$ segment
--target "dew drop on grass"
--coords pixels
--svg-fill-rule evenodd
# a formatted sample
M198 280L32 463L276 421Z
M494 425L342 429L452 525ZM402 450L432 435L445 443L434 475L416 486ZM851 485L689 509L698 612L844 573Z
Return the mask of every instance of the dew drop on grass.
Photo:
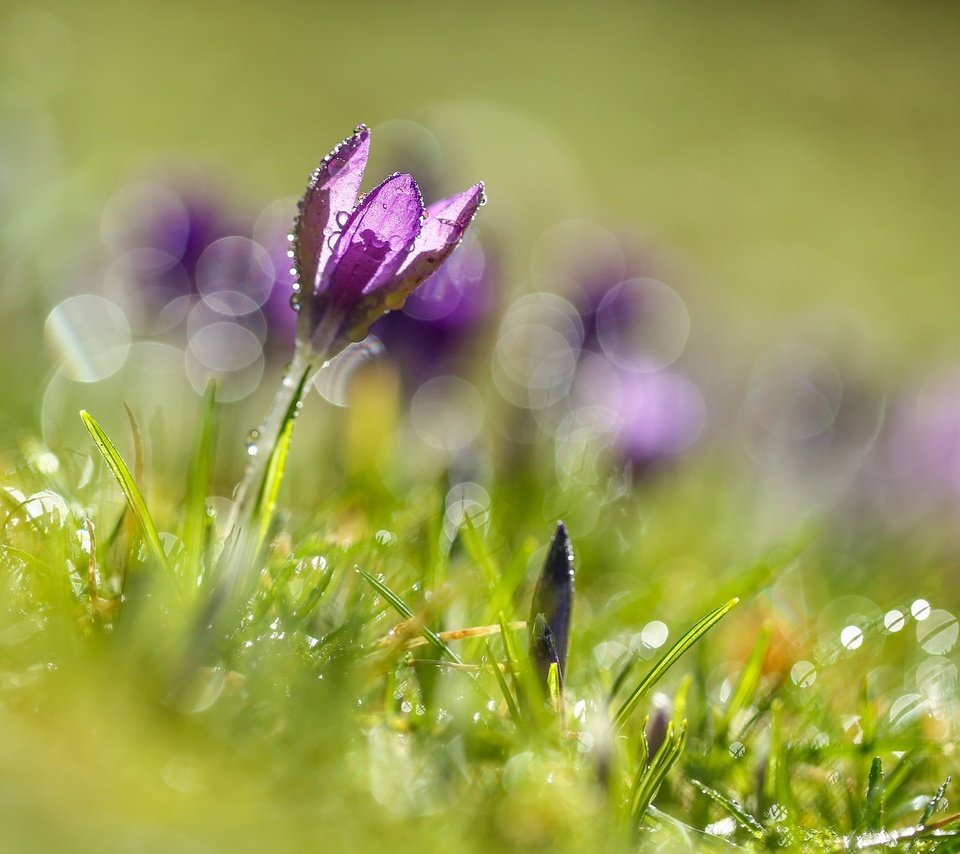
M254 429L247 434L246 441L246 449L248 456L253 457L259 453L259 447L258 443L261 437L260 430Z
M862 645L864 638L863 632L858 626L852 625L848 625L841 630L840 637L840 641L844 648L851 651L857 649Z
M794 684L801 688L807 688L815 682L817 675L814 665L808 661L802 660L795 663L791 669L790 675Z
M896 608L887 612L884 617L884 624L887 631L894 633L898 632L904 628L905 624L905 615Z
M768 818L775 823L781 823L786 820L788 813L786 807L781 804L776 803L771 805L767 813Z
M746 754L746 749L742 742L736 741L729 745L729 752L732 757L736 759L742 758Z
M397 536L388 530L383 529L376 531L375 539L378 544L384 546L391 546L397 543Z
M943 655L950 651L956 643L960 632L960 626L955 616L948 611L937 609L929 612L928 619L917 625L917 639L924 651L932 655Z
M911 606L911 613L916 620L921 621L925 620L929 617L931 610L930 603L924 599L916 599Z

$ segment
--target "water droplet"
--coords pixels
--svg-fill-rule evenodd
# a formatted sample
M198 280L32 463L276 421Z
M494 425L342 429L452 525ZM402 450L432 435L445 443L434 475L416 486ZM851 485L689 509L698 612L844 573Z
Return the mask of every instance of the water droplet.
M380 545L387 546L391 546L397 543L397 536L388 530L382 529L376 532L375 537L376 542Z
M795 663L791 669L790 673L791 679L795 685L801 688L807 688L815 682L817 674L814 665L808 661L802 660Z
M896 608L887 612L884 617L884 624L886 629L892 633L898 632L905 627L905 615Z
M291 297L290 302L290 306L295 312L299 312L301 308L302 302L302 298L300 292L295 292Z
M246 446L247 454L252 457L257 455L259 451L258 443L261 437L260 431L257 429L253 429L247 434L246 441Z
M742 758L746 752L745 746L739 741L732 742L729 747L729 752L732 757L736 759Z
M768 818L775 823L781 823L785 821L788 815L788 812L785 806L776 803L771 805L767 813Z
M864 637L863 631L858 626L852 625L848 625L841 630L840 637L841 643L846 650L857 650L863 643Z
M928 601L924 599L916 599L911 606L911 612L914 618L919 621L923 621L929 617L931 611L931 607Z
M341 234L342 233L338 231L333 231L330 235L327 241L328 247L332 250L336 249L336 244Z
M336 224L342 229L346 224L350 216L350 211L340 211L336 214L335 219Z

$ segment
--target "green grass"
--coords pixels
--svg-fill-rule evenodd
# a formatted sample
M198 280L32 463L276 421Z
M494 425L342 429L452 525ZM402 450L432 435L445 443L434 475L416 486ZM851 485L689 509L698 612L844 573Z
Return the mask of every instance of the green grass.
M943 676L913 717L895 714L911 673L931 659L907 633L889 634L879 622L864 627L864 648L850 651L804 614L793 623L773 603L808 570L823 588L806 596L842 603L843 583L829 584L816 566L838 546L829 527L818 527L761 553L739 568L706 565L725 554L733 518L702 513L704 470L654 481L625 496L582 538L570 524L578 575L568 672L537 686L523 620L552 528L515 511L512 502L543 502L534 488L511 489L536 474L540 461L490 481L490 519L466 523L452 541L436 521L444 509L440 485L398 495L373 487L359 506L346 486L310 509L281 506L241 604L208 620L218 594L223 536L201 497L204 470L180 487L155 470L153 497L137 486L112 441L85 415L94 443L85 456L62 455L56 472L26 453L5 480L4 495L0 560L4 590L0 767L12 787L4 811L17 846L100 847L300 845L485 850L504 846L588 850L664 846L671 850L898 848L948 852L960 844L958 821L948 809L955 705ZM199 410L195 460L213 451L219 412L211 394ZM692 628L656 650L639 642L641 628L654 619ZM872 596L882 596L900 554L876 544ZM701 557L678 586L675 563L691 541ZM31 498L44 489L63 498L62 508L41 512ZM804 660L817 670L813 684L789 678L794 663ZM89 464L101 456L107 467L89 478Z

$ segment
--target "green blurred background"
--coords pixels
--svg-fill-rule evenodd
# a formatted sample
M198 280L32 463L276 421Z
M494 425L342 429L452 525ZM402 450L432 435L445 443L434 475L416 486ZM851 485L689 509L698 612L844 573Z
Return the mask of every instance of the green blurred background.
M27 183L23 165L7 177L2 224L8 241L56 253L68 223L94 226L102 202L149 154L173 150L204 160L235 185L238 196L265 199L298 193L314 161L357 123L409 117L439 132L456 127L460 146L443 174L451 187L480 176L488 182L492 208L511 227L509 251L517 258L544 225L569 214L601 213L632 221L687 262L715 311L711 320L752 351L779 338L803 315L841 312L860 320L857 330L879 368L896 375L957 354L960 187L960 112L955 95L960 78L960 10L954 3L564 3L347 3L49 2L39 6L6 1L1 10L4 159L41 130L56 132L54 149ZM4 336L3 361L20 365L36 357L37 317ZM9 275L3 286L4 309L20 303Z
M531 279L531 251L546 227L570 217L586 217L633 232L663 260L693 311L692 345L740 394L750 365L771 346L790 340L812 341L836 358L851 360L880 389L909 385L960 361L957 335L960 198L960 109L954 96L960 77L960 11L955 4L835 3L776 4L530 3L317 4L281 1L268 4L163 2L9 3L0 10L0 303L6 323L0 358L6 366L0 437L7 441L36 431L38 396L53 366L42 344L43 318L64 295L101 288L71 275L98 242L101 212L114 192L155 164L175 156L198 163L227 187L233 203L257 211L273 199L298 195L315 161L361 120L376 128L391 119L411 119L435 133L443 151L438 192L449 192L482 177L490 193L483 225L495 233L504 294L543 287ZM396 165L382 149L367 183Z

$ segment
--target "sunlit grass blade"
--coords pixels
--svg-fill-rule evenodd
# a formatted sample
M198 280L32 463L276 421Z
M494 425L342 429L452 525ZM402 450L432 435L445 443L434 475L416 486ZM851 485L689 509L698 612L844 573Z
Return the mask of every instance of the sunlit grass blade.
M131 408L127 404L123 403L130 427L133 446L133 475L135 482L143 484L146 480L146 442L139 424Z
M668 725L663 743L650 762L648 766L641 768L634 787L633 806L633 814L636 820L640 820L654 800L668 773L680 758L685 746L687 734L687 723L683 720L677 728L672 721Z
M521 727L523 723L518 704L517 703L503 673L498 665L489 642L485 640L484 644L488 658L492 664L492 669L495 675L502 694L507 705L511 717L517 726Z
M926 753L920 749L913 749L904 754L889 772L885 772L884 791L884 799L887 824L891 823L895 817L894 810L899 802L898 814L904 812L908 807L910 803L904 803L900 794L923 767L926 760Z
M740 826L758 840L764 840L765 832L763 825L740 804L736 801L725 796L716 790L696 779L692 779L691 783L728 813Z
M952 777L948 776L944 782L926 804L918 824L922 826L926 826L938 808L945 795L947 789L951 783Z
M789 771L783 736L783 720L784 706L782 700L778 698L772 702L769 729L769 744L762 790L764 808L777 804L784 804L789 797Z
M771 636L771 626L767 624L762 627L756 642L742 671L721 719L717 726L718 738L723 739L732 722L739 712L748 706L754 695L759 684L765 656L769 647Z
M415 614L403 601L403 600L382 582L374 576L357 566L356 571L385 599L389 602L394 609L408 619L415 619ZM460 658L435 632L425 625L420 625L419 629L431 644L457 664L464 664Z
M679 639L644 677L636 687L614 716L613 723L615 729L621 727L636 708L644 696L683 655L739 602L739 598L733 598L701 619Z
M520 621L509 622L505 613L501 611L499 615L500 636L504 649L508 664L512 673L516 675L520 666L520 654L517 645L516 638L510 629L519 625Z
M198 579L202 573L201 565L208 523L206 500L211 478L216 441L218 408L216 400L217 384L211 380L206 389L200 415L199 434L195 447L187 484L181 533L186 552L187 564Z
M23 550L5 543L0 543L0 549L12 556L36 568L45 570L49 568L47 563L33 555Z
M869 831L879 831L884 829L884 776L881 757L877 756L872 759L869 775L862 822L862 827Z
M130 508L138 521L148 549L153 557L162 569L169 571L167 558L153 519L146 505L142 494L115 446L93 417L85 410L80 410L80 416L103 458L117 480Z
M505 630L500 624L492 624L437 632L437 636L444 641L477 639L500 634ZM431 643L426 637L414 637L405 641L406 648L411 649ZM523 621L515 621L507 625L506 630L521 630L527 628L527 623ZM391 637L381 639L381 643L385 645L396 641Z

